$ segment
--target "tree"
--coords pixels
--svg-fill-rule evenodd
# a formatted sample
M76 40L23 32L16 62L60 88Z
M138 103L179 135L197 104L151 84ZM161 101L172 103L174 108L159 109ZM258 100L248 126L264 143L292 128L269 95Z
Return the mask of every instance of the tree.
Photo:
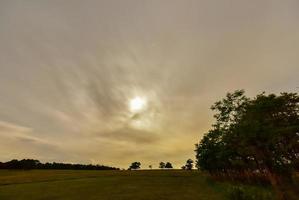
M239 90L232 93L228 93L225 98L217 102L211 107L217 113L214 115L216 122L212 125L212 129L206 133L200 143L196 145L196 166L213 174L232 177L253 176L262 176L266 177L276 190L280 200L284 198L277 185L282 184L284 178L292 179L291 178L299 158L299 98L298 94L292 93L282 93L279 95L271 94L267 95L264 93L257 95L254 99L250 99L245 96L243 90Z
M192 170L193 166L193 162L195 162L191 159L188 159L186 162L186 169L188 170Z
M195 162L191 159L188 159L186 162L185 166L182 166L182 169L187 170L192 170L193 166L193 162Z
M226 147L221 139L222 135L222 133L219 129L215 128L215 129L209 131L203 138L200 143L196 145L196 167L210 172L212 174L224 168L228 163L226 158L228 155L229 150Z
M173 168L172 164L169 162L168 161L165 165L165 169L166 168L170 169Z
M166 164L164 162L160 162L159 164L159 168L162 169L164 169Z
M135 170L140 169L141 165L141 163L139 162L133 162L129 168L127 169L130 170Z
M279 96L273 95L275 94L266 95L262 93L252 100L248 106L245 113L238 123L234 128L233 134L242 142L242 148L237 149L244 158L244 156L251 157L256 163L256 167L259 171L263 171L265 175L274 188L279 192L278 186L282 180L280 179L291 179L295 163L295 162L299 157L299 137L297 133L299 132L299 98L296 94L288 93L283 93ZM281 193L279 196L283 196Z
M250 99L249 98L245 96L245 91L243 90L236 90L235 92L226 94L226 97L221 100L216 102L211 106L211 110L216 111L216 115L215 113L214 117L216 119L216 123L212 126L223 131L227 131L235 124L239 121L245 111Z

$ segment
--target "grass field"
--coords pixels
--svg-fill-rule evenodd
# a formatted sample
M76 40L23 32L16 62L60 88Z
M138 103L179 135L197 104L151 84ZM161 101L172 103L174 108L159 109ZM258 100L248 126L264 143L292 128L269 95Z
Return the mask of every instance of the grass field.
M215 182L211 180L203 174L197 171L168 170L134 171L84 171L62 170L30 170L26 171L10 170L0 170L0 200L19 200L24 199L33 200L40 199L44 200L49 199L64 199L62 200L74 199L124 200L132 199L139 200L214 200L227 199L227 194L232 184ZM265 193L271 193L270 189L262 187L249 186L245 186L246 190L258 190Z

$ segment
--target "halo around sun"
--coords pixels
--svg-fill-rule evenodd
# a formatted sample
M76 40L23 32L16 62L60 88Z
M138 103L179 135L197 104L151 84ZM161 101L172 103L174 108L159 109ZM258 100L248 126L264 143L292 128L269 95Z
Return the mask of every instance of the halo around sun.
M138 96L136 97L135 97L129 101L129 107L132 112L137 112L142 110L145 109L147 103L146 99Z

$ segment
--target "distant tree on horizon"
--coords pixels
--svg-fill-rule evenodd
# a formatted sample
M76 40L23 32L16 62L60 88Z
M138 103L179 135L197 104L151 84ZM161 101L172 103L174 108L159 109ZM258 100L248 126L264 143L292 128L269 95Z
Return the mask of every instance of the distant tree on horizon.
M187 163L180 168L183 170L192 170L194 165L193 166L194 161L191 159L189 159L185 162Z
M164 162L160 162L159 164L159 168L162 169L164 169L166 164Z
M140 169L141 165L141 163L139 162L133 162L128 169L129 170L135 170Z
M165 168L170 169L174 168L173 167L171 163L169 162L168 161L165 165Z
M193 169L193 165L194 161L192 159L188 159L186 162L185 167L186 170L192 170Z

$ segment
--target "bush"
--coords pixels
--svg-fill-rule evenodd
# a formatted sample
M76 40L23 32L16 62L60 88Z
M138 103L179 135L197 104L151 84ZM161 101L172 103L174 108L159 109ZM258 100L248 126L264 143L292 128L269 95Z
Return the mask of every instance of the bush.
M273 200L273 196L269 192L259 191L256 189L247 189L241 186L233 186L228 193L228 199L231 200Z

